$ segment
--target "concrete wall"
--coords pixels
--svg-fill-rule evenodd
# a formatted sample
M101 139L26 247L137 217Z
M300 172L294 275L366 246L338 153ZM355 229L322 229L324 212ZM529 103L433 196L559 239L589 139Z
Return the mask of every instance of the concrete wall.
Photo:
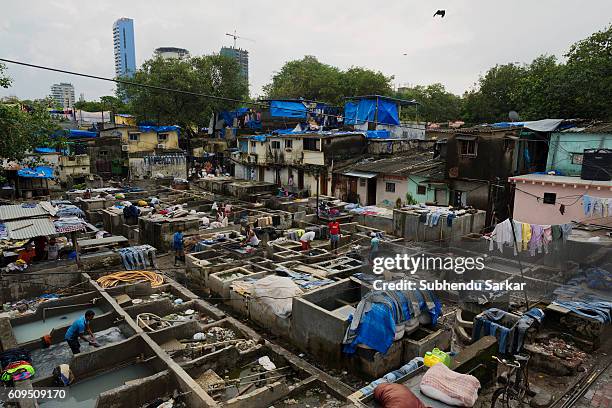
M394 236L403 237L408 240L423 242L429 241L448 240L452 242L457 242L470 233L480 233L485 224L485 211L480 211L476 214L467 214L454 219L450 228L447 224L446 216L441 216L437 226L430 227L419 221L419 216L408 212L404 210L394 210L393 220L394 226Z
M85 154L80 155L68 156L61 156L59 159L59 165L58 169L59 177L61 182L66 182L72 177L79 177L88 176L90 173L90 160L89 155Z
M152 178L159 174L163 175L165 177L170 177L186 179L187 177L187 164L184 156L178 156L180 157L177 163L169 164L159 164L145 163L145 159L141 157L129 157L129 170L130 178Z
M523 222L543 225L556 224L562 224L577 220L584 220L589 222L589 218L585 215L580 195L585 194L596 197L605 198L612 198L612 191L608 188L602 188L599 190L592 188L586 189L586 186L578 184L575 189L573 184L554 184L546 183L544 186L540 183L533 184L529 182L524 183L517 181L514 202L514 219ZM545 193L556 193L557 197L557 204L545 204L542 199L538 200L533 196L543 197ZM598 216L591 217L594 223L608 225L612 225L612 213L608 217L602 218ZM564 214L559 212L560 203L566 204ZM558 199L565 196L573 196L568 198Z

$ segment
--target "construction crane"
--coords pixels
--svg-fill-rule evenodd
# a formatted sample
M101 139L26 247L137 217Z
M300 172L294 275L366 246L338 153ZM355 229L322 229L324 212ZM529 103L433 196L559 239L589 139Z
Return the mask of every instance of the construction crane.
M233 47L236 48L236 40L239 39L248 41L255 42L255 40L248 38L240 36L239 37L236 33L236 31L235 29L233 34L229 33L224 34L227 36L233 37Z

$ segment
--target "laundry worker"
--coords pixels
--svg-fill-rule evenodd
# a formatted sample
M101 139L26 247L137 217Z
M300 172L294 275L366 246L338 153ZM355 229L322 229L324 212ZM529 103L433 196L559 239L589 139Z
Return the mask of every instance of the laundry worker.
M328 228L330 236L330 249L334 251L334 253L337 253L338 246L340 234L340 225L338 221L334 218L328 224Z
M175 256L174 265L177 266L177 261L185 261L184 248L184 240L183 233L180 231L176 231L173 237L173 247L175 251Z
M303 251L307 251L311 248L310 243L315 239L315 235L316 235L314 231L308 231L304 233L300 239L301 246L301 250Z
M259 245L260 241L260 240L255 233L254 229L249 226L245 226L245 233L246 237L244 241L241 244L241 246L247 246L255 247Z
M28 243L25 248L25 249L20 252L19 251L18 259L28 265L32 263L36 255L36 252L35 247L33 243Z
M99 345L96 341L92 329L91 331L90 322L94 319L95 313L93 310L87 310L83 316L73 322L65 334L65 339L70 347L74 355L80 353L80 345L79 338L83 339L93 346L99 347ZM87 339L85 335L86 330L91 339Z
M370 233L370 237L371 235L369 260L371 264L373 261L377 256L379 250L380 244L380 239L378 235L374 232Z
M49 243L47 247L47 259L50 260L57 260L59 257L59 252L61 248L55 237L51 237Z

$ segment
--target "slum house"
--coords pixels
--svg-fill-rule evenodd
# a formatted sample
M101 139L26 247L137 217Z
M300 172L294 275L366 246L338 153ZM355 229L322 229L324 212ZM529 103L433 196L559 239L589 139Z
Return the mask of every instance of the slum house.
M562 124L562 120L543 120L518 124L503 124L450 131L446 142L441 141L441 153L446 162L446 173L451 191L450 204L454 206L470 206L487 211L487 226L494 218L503 219L507 217L511 194L507 180L510 176L532 172L542 171L546 170L546 159L548 152L548 135Z
M298 133L289 132L266 135L245 136L239 137L239 151L234 154L235 172L236 177L248 180L256 180L275 184L294 194L298 193L310 195L320 194L330 195L332 174L330 170L335 162L363 152L365 148L365 139L362 133L354 132L330 132L316 133L312 132Z
M448 187L445 182L444 171L445 164L434 151L435 143L424 142L416 144L410 152L394 154L390 157L363 156L352 163L344 166L340 163L334 169L333 195L351 203L358 203L365 206L377 205L394 208L405 203L411 204L428 202L443 205L448 204Z
M104 168L105 175L109 173L118 172L116 168L119 160L123 160L122 172L127 173L129 178L134 180L148 178L177 178L186 179L187 168L186 157L183 151L179 149L179 128L175 126L125 126L113 125L100 131L102 141L93 148L92 155L96 167ZM119 156L117 155L119 148L121 152Z

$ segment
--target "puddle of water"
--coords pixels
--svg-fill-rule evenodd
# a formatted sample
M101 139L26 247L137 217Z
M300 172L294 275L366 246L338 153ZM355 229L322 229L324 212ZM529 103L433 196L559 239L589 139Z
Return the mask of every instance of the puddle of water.
M42 377L51 375L54 368L61 364L69 363L73 356L69 346L65 341L53 345L46 349L36 349L30 353L32 358L33 364L36 371L36 377ZM95 333L96 339L101 346L118 342L126 338L122 333L118 327L112 327L111 328ZM81 352L91 351L94 347L89 345L85 342L81 341Z
M14 335L18 343L23 343L31 340L38 339L52 331L52 329L71 325L75 320L83 315L86 310L90 309L94 311L97 316L104 312L98 307L93 307L79 310L46 318L44 322L40 320L15 326L13 328Z
M95 407L96 402L98 395L104 392L118 387L122 385L127 381L133 380L146 377L152 374L152 371L142 364L136 364L116 370L110 371L94 377L86 379L80 382L78 381L67 389L68 398L61 400L45 400L37 402L40 407L49 408L86 408Z

